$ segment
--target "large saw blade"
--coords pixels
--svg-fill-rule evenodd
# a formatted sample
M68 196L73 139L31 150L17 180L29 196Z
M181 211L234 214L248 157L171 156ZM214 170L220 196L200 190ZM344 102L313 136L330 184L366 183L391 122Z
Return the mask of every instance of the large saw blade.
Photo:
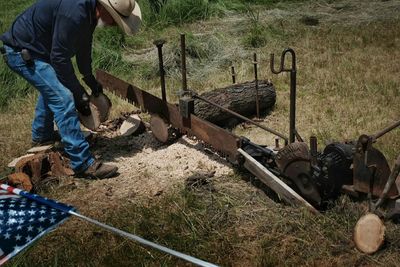
M311 162L309 149L306 143L300 142L295 142L287 146L280 150L276 156L276 163L282 174L295 184L296 188L303 197L309 201L315 204L320 204L321 198L317 187L310 176L311 172Z

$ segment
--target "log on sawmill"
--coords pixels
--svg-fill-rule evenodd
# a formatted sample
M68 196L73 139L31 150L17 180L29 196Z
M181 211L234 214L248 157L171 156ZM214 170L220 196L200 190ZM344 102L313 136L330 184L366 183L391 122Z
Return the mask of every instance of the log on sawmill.
M253 82L247 82L239 84L234 84L224 88L215 89L215 90L201 94L200 96L228 109L247 117L251 117L256 115L256 88L254 80ZM203 119L223 127L232 127L232 124L239 123L240 119L238 120L231 114L201 100L197 99L195 101L195 115ZM261 114L271 110L274 106L276 101L276 94L274 86L270 81L264 80L258 80L258 93L259 105Z

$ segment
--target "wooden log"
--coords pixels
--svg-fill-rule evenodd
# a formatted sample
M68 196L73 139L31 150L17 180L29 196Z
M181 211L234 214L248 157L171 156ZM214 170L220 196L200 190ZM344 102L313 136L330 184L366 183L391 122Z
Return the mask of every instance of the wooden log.
M150 122L150 128L152 132L156 139L162 143L167 144L171 143L179 137L179 134L176 129L171 126L165 119L155 114L152 114Z
M8 175L8 183L13 186L19 189L24 190L29 192L32 190L33 186L31 182L30 178L27 174L20 172L16 172L18 173L15 173Z
M375 253L382 246L384 242L385 236L385 226L381 219L376 215L372 213L368 213L360 218L357 223L354 230L354 241L358 249L362 252L369 254Z
M167 142L169 138L169 132L168 134L169 124L164 119L159 116L155 114L154 113L151 117L150 124L150 128L153 134L157 140L163 143Z
M139 116L135 114L132 114L123 122L119 130L122 137L123 136L136 135L140 134L144 132L146 128L144 124Z
M201 94L201 96L213 102L238 113L244 116L250 117L256 114L256 97L255 82L245 82L247 83L236 84L223 88L216 89L212 91ZM195 102L195 115L198 117L211 122L220 126L226 126L234 117L230 114L222 110L203 101L196 99ZM275 89L271 82L264 80L259 81L258 95L259 99L260 113L271 110L275 104L276 100L276 94Z

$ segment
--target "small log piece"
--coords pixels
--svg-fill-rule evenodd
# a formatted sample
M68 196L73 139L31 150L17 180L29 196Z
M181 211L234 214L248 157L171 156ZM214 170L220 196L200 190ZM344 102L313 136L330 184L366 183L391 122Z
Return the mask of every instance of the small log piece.
M119 131L120 131L121 136L125 136L136 135L140 134L144 132L146 128L140 117L137 114L133 114L129 116L122 124Z
M256 114L256 96L255 81L231 85L227 87L217 89L201 94L201 96L213 102L238 113L241 115L249 117ZM196 98L195 103L195 115L198 117L223 127L232 120L234 116L218 108ZM276 100L276 94L275 89L272 83L266 80L259 80L258 95L259 101L260 113L270 110L274 107Z
M358 250L367 254L372 254L379 250L379 248L383 245L385 237L385 226L381 219L376 215L372 213L368 213L360 218L357 223L354 230L354 241Z
M9 184L19 189L29 192L32 190L33 186L31 182L30 178L27 174L21 172L15 173L14 173L7 176Z
M170 126L168 122L164 119L156 114L152 114L150 121L150 129L157 140L162 143L167 144L172 142L177 139L179 135L176 129Z

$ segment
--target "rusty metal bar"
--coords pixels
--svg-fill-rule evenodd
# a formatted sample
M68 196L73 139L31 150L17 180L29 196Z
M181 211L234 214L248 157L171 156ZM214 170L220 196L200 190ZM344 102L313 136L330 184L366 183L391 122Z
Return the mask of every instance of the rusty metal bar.
M374 141L375 141L379 138L386 134L387 133L400 126L400 120L398 121L393 124L389 126L383 130L372 136L373 140Z
M275 70L274 65L274 54L271 54L270 66L272 73L277 74L284 72L290 72L290 116L289 135L290 143L293 143L295 141L296 133L295 123L296 119L296 78L297 74L296 65L296 56L294 50L290 48L284 50L281 56L281 60L280 69ZM287 53L290 53L292 58L292 65L290 69L285 68L285 58Z
M181 34L181 62L182 80L182 90L185 92L183 93L187 92L188 87L187 84L187 77L186 58L186 47L185 34Z
M318 146L317 141L317 137L315 136L311 136L310 139L310 148L311 164L312 166L316 166L317 164Z
M234 66L231 66L232 81L233 84L236 84L236 75Z
M152 114L158 114L168 121L174 128L178 128L183 134L188 133L211 145L215 150L224 153L231 162L236 163L238 154L237 149L240 148L240 138L234 134L211 123L201 119L192 114L190 115L189 119L186 119L181 116L178 106L161 100L161 99L126 82L112 75L100 70L96 71L97 78L107 90L108 89L117 95L140 107L144 110Z
M258 68L257 55L255 52L253 56L254 62L253 60L254 66L255 83L256 97L256 110L257 118L260 118L259 98L258 89L259 89L258 72Z
M163 101L167 101L166 96L165 74L163 59L163 55L162 48L166 41L161 39L159 40L155 40L154 43L155 44L158 50L159 65L160 79L161 88L162 98Z
M282 134L274 130L264 126L252 120L237 113L222 106L212 102L207 99L196 94L193 94L193 97L201 100L220 109L237 117L258 127L268 132L275 134L275 135L280 137L285 140L286 143L288 140L288 138Z

